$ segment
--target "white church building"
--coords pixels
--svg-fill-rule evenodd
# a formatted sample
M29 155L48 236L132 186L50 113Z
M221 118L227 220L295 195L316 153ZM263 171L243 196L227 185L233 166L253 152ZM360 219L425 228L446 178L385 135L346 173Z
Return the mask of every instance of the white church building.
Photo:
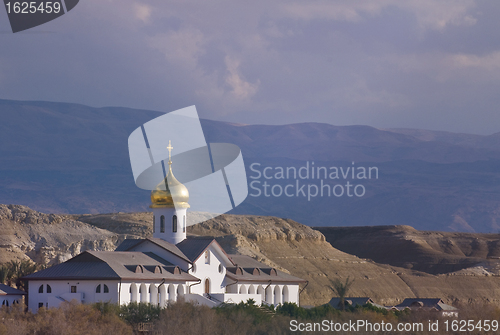
M258 305L263 304L277 305L286 302L299 304L300 286L306 281L270 267L247 256L227 254L214 238L186 236L186 219L189 197L188 189L174 177L172 170L172 162L169 158L169 169L166 177L151 193L152 209L154 214L153 225L153 237L144 239L126 239L113 251L86 251L62 263L24 277L28 282L28 309L35 311L42 307L57 307L62 302L75 300L82 303L108 302L122 304L137 302L156 304L162 307L179 299L213 307L223 303L238 303L252 298Z

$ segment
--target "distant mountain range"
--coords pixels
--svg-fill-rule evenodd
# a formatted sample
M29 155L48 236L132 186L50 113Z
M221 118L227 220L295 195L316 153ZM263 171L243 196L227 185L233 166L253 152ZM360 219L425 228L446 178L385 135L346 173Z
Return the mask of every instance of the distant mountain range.
M238 214L270 215L287 218L312 226L409 225L421 230L465 231L470 232L500 232L500 133L486 136L411 129L378 129L366 126L338 126L316 123L307 123L275 126L265 125L244 125L205 120L201 120L207 142L224 142L237 144L242 150L250 183L255 181L246 200L231 213ZM160 112L122 108L95 108L75 104L0 100L0 203L26 205L43 212L58 213L98 213L147 211L150 193L135 187L128 156L127 137L136 128L161 114ZM318 196L308 199L295 189L302 185L321 188L321 180L317 178L307 180L298 178L276 179L280 167L292 173L307 165L326 168L329 174L337 168L339 179L323 179L324 183L344 190L344 196ZM354 167L357 175L361 168L376 168L378 179L353 179L350 172L344 181L341 174ZM291 183L289 190L293 196L255 196L267 180L269 195L273 186L276 195ZM364 196L346 196L348 181L353 185L363 184ZM272 179L256 178L268 166Z

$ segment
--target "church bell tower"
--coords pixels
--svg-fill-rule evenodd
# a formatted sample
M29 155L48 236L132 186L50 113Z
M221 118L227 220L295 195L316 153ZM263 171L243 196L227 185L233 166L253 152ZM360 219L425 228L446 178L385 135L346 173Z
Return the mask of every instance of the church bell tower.
M163 181L159 183L151 193L151 199L152 203L149 207L153 209L154 218L153 223L153 237L162 239L173 244L177 244L186 239L186 212L189 207L189 193L186 187L176 179L173 174L172 167L171 152L173 148L170 140L167 148L169 152L168 171Z

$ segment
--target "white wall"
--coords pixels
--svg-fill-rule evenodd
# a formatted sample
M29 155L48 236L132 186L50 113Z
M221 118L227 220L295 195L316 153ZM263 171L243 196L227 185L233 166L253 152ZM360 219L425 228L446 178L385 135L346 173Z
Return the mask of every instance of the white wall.
M160 287L161 282L122 282L120 298L120 304L127 304L131 302L140 302L158 304L162 307L165 307L169 301L174 303L180 297L184 296L187 292L188 283L184 282L173 283L167 282L163 283Z
M254 300L256 305L260 306L262 304L262 300L260 295L258 294L240 294L230 293L227 293L223 294L214 294L213 297L214 298L220 301L228 303L235 303L246 302L250 299Z
M160 238L170 243L175 244L179 243L186 238L186 233L187 229L183 230L184 217L186 217L186 208L153 208L154 220L154 231L153 236L156 238ZM165 217L165 232L161 234L160 225L160 219L162 215ZM177 215L177 231L175 234L172 230L173 220L173 215Z
M195 273L191 269L189 273L198 278L201 279L201 283L191 287L191 292L189 293L194 293L202 295L205 291L205 280L209 277L210 285L210 293L225 293L225 285L223 284L226 272L226 268L222 262L222 258L216 253L214 252L215 248L213 244L207 249L209 252L209 257L210 263L208 264L205 263L205 254L203 253L195 263L196 269ZM222 269L222 273L219 273L219 266L221 263L223 264Z
M260 283L256 282L238 282L240 283L228 287L228 293L247 294L258 294L263 303L277 305L286 302L291 302L299 305L299 285L287 284L273 284L269 285L269 282L264 282Z
M28 287L28 308L35 313L39 307L39 303L43 303L43 307L57 307L63 301L70 301L74 299L83 303L105 302L118 303L118 285L119 281L115 280L104 280L100 281L92 280L87 281L83 280L75 281L51 280L53 281L29 281ZM101 293L96 293L96 287L101 283ZM109 287L109 293L104 293L104 283ZM76 286L76 293L71 293L71 286ZM39 293L39 286L43 284L43 293ZM51 286L51 293L47 293L47 285Z
M127 304L131 302L159 303L161 307L165 307L169 301L174 303L181 297L187 298L189 283L184 282L172 283L167 282L160 286L161 282L122 282L120 292L120 281L98 281L94 280L84 281L29 281L28 297L29 309L34 312L38 310L40 302L45 307L57 307L64 301L70 301L74 299L79 302L84 303L105 302ZM210 276L211 280L211 295L221 301L230 301L235 303L244 302L251 298L259 305L263 303L276 305L285 302L293 302L299 305L299 285L270 284L265 295L258 294L267 287L267 283L239 283L231 286L233 293L225 293L225 288L221 286L225 273L225 268L221 275L218 271L218 259L211 253L210 264L205 264L205 257L199 259L202 274ZM204 281L200 284L192 286L191 293L202 296L204 292ZM77 286L77 293L71 293L71 286ZM101 283L101 293L96 293L96 287ZM109 293L104 293L104 283L109 287ZM44 286L43 293L38 293L40 284ZM52 292L47 294L47 285L51 286ZM190 300L199 301L190 295ZM288 293L283 295L286 286ZM11 306L14 297L8 302ZM141 294L138 293L141 287ZM130 291L132 286L132 294Z

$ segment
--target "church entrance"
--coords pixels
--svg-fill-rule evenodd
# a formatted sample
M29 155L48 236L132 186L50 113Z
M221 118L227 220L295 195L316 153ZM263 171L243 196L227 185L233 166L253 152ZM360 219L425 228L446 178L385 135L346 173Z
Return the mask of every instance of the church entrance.
M210 294L210 282L208 278L205 281L205 292L206 294Z

